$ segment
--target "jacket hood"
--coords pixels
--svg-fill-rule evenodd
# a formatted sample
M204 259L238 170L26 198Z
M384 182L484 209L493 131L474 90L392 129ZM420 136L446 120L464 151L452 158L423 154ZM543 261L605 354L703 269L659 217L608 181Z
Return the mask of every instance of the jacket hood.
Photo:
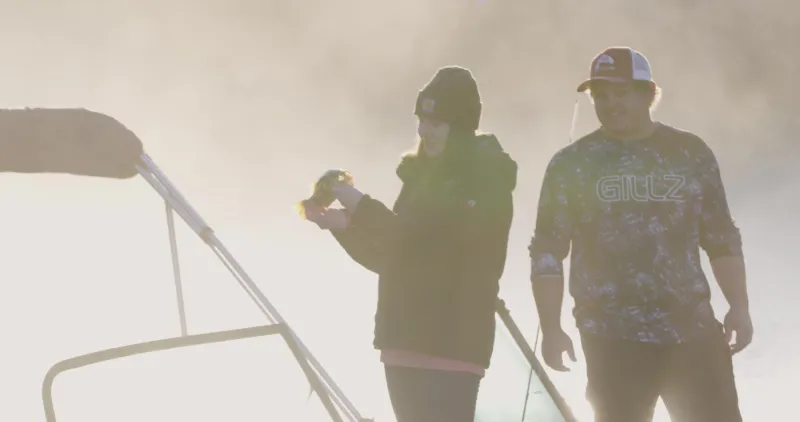
M496 136L492 134L479 134L461 139L454 139L450 141L455 146L452 150L448 149L445 153L446 165L455 167L457 171L476 176L480 179L492 179L495 189L501 189L511 192L516 188L518 165L503 148ZM403 156L396 172L399 178L405 183L414 179L419 174L424 163L424 158L420 157L415 153L410 153Z

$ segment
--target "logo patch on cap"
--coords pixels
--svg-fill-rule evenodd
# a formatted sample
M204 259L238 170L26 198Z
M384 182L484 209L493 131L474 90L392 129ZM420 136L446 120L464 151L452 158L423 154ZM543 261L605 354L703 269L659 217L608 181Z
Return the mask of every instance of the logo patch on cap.
M435 104L435 100L428 98L423 98L421 102L421 108L423 112L428 113L434 113Z
M615 70L615 62L613 58L606 54L602 54L597 60L595 66L595 72L606 71L611 71Z

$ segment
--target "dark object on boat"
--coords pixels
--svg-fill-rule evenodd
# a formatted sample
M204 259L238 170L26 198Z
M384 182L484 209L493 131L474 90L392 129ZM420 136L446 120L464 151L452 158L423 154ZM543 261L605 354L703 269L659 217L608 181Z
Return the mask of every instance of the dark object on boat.
M84 109L62 109L27 108L23 109L0 109L0 172L31 173L63 173L86 176L123 179L132 178L138 174L136 166L143 151L143 143L134 133L112 117Z

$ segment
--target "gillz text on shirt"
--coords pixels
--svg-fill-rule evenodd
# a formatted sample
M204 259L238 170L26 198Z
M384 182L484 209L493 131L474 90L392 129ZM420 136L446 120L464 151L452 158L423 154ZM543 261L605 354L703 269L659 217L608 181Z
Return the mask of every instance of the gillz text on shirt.
M596 184L596 190L599 200L606 202L621 202L625 201L646 202L681 202L685 199L681 192L686 183L686 176L667 174L657 178L653 175L611 175L600 178Z

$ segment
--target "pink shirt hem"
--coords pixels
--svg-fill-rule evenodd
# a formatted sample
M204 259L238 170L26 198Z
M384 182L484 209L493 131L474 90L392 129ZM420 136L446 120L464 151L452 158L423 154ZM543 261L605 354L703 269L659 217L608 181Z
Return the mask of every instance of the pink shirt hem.
M381 362L388 366L394 366L433 370L457 372L466 372L475 374L481 376L485 376L485 369L478 365L472 363L449 359L409 351L390 349L381 351Z

